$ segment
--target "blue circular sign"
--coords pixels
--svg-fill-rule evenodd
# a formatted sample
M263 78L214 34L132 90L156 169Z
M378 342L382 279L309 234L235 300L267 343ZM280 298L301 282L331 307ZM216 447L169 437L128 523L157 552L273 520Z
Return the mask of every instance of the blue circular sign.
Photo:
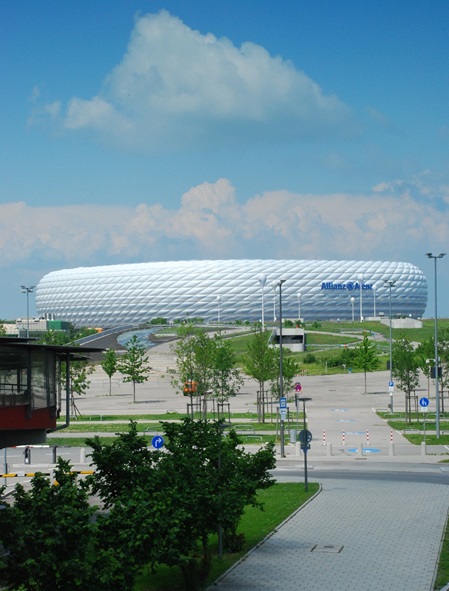
M164 444L164 440L162 436L158 435L157 435L152 438L152 444L154 448L158 449L162 448Z
M422 397L419 401L420 406L423 407L427 407L429 404L429 399L425 397Z

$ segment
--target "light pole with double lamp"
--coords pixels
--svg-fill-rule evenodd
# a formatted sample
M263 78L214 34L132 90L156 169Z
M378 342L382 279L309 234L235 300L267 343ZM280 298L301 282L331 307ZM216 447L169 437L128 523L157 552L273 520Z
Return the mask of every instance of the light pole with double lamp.
M390 368L389 366L390 372L390 385L389 384L390 392L390 412L393 412L393 386L391 386L393 382L392 371L393 367L392 352L392 309L391 288L395 285L396 281L394 280L384 280L384 284L389 287L389 355L390 357L389 362Z
M436 438L440 439L440 410L439 387L439 367L438 344L438 332L437 309L437 259L443 258L446 253L441 253L438 255L434 255L431 253L426 253L427 257L434 260L434 315L435 313L434 322L434 354L435 358L434 362L435 374L435 388L436 410L436 418L435 422L436 432Z
M283 355L282 332L282 286L284 282L285 284L286 279L281 279L277 284L279 288L279 353L279 399L283 398ZM285 434L284 421L281 413L280 426L281 450L281 457L285 457Z
M265 329L264 310L264 289L267 279L267 278L266 274L262 273L258 275L258 280L261 288L262 296L262 319L261 317L262 331L266 330Z
M22 285L21 288L21 293L26 293L27 303L27 322L26 327L27 325L26 333L26 337L29 338L29 294L33 292L35 286L26 286Z

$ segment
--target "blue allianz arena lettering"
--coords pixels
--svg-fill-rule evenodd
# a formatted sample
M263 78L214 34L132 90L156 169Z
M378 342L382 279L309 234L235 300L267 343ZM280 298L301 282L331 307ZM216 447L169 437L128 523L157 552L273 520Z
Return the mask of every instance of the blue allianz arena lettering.
M321 287L322 290L336 290L359 291L368 291L373 289L373 284L366 283L362 284L355 282L340 283L328 282L322 282Z

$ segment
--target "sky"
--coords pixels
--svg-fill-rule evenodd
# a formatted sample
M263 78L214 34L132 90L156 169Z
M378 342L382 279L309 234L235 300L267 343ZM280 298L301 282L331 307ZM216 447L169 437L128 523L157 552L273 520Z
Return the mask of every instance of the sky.
M0 318L10 319L26 315L26 300L19 286L34 286L49 271L74 267L152 261L245 258L409 261L422 269L429 282L428 318L434 315L434 262L425 255L449 252L449 4L446 0L377 0L226 0L117 0L37 1L0 2L0 273ZM449 317L449 255L437 262L438 315ZM30 314L35 314L33 295L29 296Z

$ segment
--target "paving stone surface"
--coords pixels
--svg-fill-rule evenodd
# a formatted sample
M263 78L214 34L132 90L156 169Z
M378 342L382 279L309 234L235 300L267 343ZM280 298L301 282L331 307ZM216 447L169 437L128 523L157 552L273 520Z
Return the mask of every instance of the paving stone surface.
M326 480L316 498L299 511L262 544L209 589L219 591L330 591L350 590L363 591L431 591L449 507L449 487L445 485L434 485L414 483L342 480L338 481Z

